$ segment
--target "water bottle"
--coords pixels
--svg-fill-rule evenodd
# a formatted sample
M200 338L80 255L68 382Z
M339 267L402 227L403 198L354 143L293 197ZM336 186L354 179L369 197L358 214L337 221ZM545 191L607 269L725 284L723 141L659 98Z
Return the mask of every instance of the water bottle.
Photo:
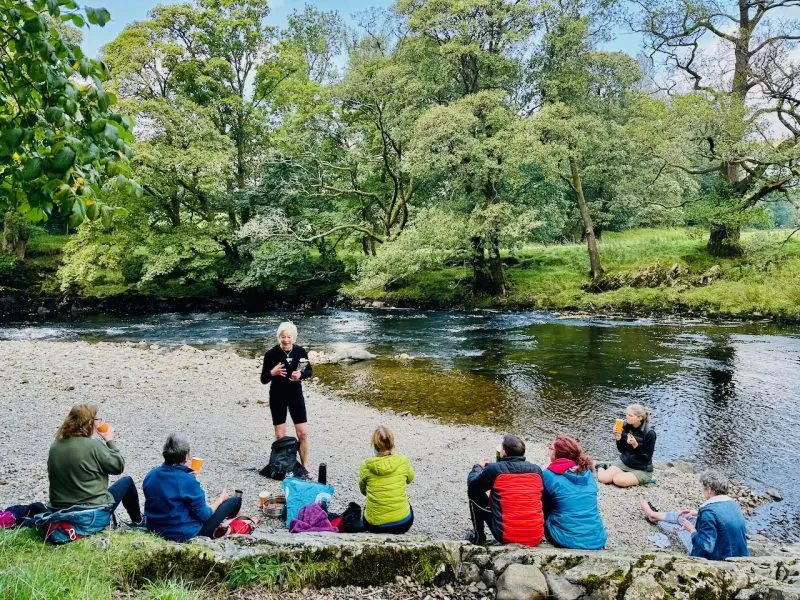
M322 484L327 484L327 467L326 463L320 463L319 467L318 476L318 482Z

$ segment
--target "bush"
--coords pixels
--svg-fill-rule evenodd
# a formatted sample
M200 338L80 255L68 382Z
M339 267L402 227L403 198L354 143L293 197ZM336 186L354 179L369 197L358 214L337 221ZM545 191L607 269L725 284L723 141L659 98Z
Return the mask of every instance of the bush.
M19 261L15 256L1 252L0 253L0 285L11 285L18 272Z

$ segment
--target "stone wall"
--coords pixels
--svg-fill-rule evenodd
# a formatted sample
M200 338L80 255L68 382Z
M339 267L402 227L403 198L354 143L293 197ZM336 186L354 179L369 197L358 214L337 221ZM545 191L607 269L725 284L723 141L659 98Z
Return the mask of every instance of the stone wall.
M713 562L665 553L634 555L605 551L577 551L557 549L547 545L532 549L514 545L483 547L455 541L431 541L415 536L344 535L280 533L197 541L191 544L163 543L157 551L150 548L135 559L135 574L147 579L172 573L206 583L224 582L233 587L259 585L277 589L295 589L350 585L379 585L410 576L414 582L444 584L458 579L476 591L495 592L497 600L533 600L538 598L604 600L800 600L800 546L770 547L770 555Z

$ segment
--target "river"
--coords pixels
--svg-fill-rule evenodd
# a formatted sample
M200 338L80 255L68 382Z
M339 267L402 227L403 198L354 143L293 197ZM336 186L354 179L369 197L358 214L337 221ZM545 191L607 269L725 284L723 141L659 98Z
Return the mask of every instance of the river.
M777 487L785 501L766 505L753 517L752 526L775 539L800 541L800 446L796 440L800 427L800 405L796 400L800 382L800 330L768 324L711 324L704 322L627 321L563 317L547 312L448 312L405 310L330 310L250 314L214 313L176 314L124 318L92 317L76 321L0 325L0 339L144 341L166 345L188 344L203 347L232 347L252 356L273 343L277 322L291 317L301 330L299 343L310 349L325 349L336 343L356 344L380 356L377 360L349 365L320 365L315 372L326 382L352 397L383 407L437 417L445 421L487 425L541 439L563 432L577 436L595 458L613 457L612 424L630 402L651 406L658 437L656 459L682 459L717 467L758 490ZM403 352L413 357L409 362L391 358Z

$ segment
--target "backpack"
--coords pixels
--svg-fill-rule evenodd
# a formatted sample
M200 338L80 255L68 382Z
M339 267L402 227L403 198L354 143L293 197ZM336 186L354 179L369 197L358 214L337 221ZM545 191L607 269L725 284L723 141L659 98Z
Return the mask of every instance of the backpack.
M340 533L356 533L365 531L362 515L362 510L359 504L355 502L350 502L344 512L340 514L329 512L328 515L332 525L338 528Z
M277 480L283 480L288 474L292 474L298 477L305 477L308 472L297 459L297 455L299 448L299 443L296 438L289 436L284 436L272 443L270 456L268 464L260 471L260 475Z
M235 534L248 535L252 533L256 526L252 519L245 517L238 517L231 519L225 519L217 528L213 533L211 537L217 539L228 534Z
M39 514L30 519L32 526L36 527L47 543L62 544L80 539L99 532L108 527L111 521L113 504L98 506L75 506L55 512Z
M317 503L326 508L334 493L334 489L332 486L311 481L308 481L294 477L288 477L281 483L281 488L286 498L286 528L290 526L292 520L297 519L301 508L312 503Z

